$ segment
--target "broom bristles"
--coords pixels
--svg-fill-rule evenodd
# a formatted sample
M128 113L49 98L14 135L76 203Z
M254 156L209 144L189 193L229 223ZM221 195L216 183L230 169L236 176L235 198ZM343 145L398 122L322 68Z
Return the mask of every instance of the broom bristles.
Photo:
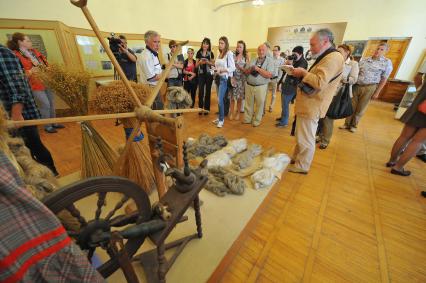
M82 178L86 178L96 176L103 176L112 175L114 165L118 158L118 155L108 144L89 122L85 122L81 124L82 136L82 165L81 174Z

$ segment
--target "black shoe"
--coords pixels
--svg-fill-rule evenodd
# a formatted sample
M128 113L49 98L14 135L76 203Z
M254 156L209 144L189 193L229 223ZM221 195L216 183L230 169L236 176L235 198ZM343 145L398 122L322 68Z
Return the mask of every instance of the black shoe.
M277 118L276 117L275 121L281 121L281 117Z
M400 171L392 168L391 171L392 174L403 176L409 176L411 175L411 171L408 171L407 169L407 171L403 169Z
M421 154L423 155L416 155L416 157L426 163L426 154Z
M208 112L204 112L204 115L208 115L210 113Z
M61 129L65 128L65 126L61 124L53 124L52 126L54 127L52 128Z
M201 112L199 112L198 115L203 115L203 113Z
M326 149L328 145L326 144L320 144L319 149Z
M49 128L45 128L45 131L48 133L57 133L57 130L56 129L52 127L47 127Z
M384 165L386 165L386 167L391 167L395 166L396 162L388 162Z

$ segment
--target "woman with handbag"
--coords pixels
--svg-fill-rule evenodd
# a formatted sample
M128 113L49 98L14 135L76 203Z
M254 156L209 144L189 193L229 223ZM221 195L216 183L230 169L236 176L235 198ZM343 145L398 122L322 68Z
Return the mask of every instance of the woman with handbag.
M345 60L345 65L342 73L341 86L337 90L336 95L343 91L347 88L346 91L349 91L349 99L353 98L352 97L352 85L357 82L359 70L358 63L350 58L351 50L349 46L344 44L338 46L337 50L342 54ZM334 120L328 115L319 121L319 129L318 140L320 149L326 149L331 139L333 132ZM340 118L345 118L344 116ZM348 102L349 104L352 102Z
M36 49L32 47L32 43L30 39L27 35L17 32L15 32L7 44L9 49L11 49L19 59L28 77L32 93L37 102L42 118L56 118L54 103L54 97L52 92L38 79L36 74L40 67L48 66L47 59ZM47 124L45 127L45 131L49 133L56 133L58 128L64 128L64 126L60 124Z
M413 157L415 156L424 142L426 142L426 84L423 84L412 104L402 116L400 120L406 124L402 130L400 135L395 142L392 148L390 159L386 164L387 167L391 167L391 173L397 175L408 176L412 173L404 168L405 164Z
M215 68L214 70L218 79L218 92L217 90L218 98L218 106L219 112L218 119L213 121L217 126L218 128L222 128L224 124L225 110L225 106L224 102L225 96L228 92L228 79L233 76L233 72L235 71L235 64L232 51L229 50L229 43L227 37L223 36L219 40L219 55L215 62Z

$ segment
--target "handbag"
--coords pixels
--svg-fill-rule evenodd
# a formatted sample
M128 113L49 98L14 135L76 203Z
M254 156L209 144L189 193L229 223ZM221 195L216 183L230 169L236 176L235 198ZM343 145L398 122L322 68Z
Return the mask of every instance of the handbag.
M334 96L332 101L327 112L326 116L331 119L340 119L348 117L352 115L353 111L352 104L350 96L350 85L348 84L343 84L343 86L339 89L338 93Z
M422 112L420 113L426 114L426 99L418 105L418 111Z

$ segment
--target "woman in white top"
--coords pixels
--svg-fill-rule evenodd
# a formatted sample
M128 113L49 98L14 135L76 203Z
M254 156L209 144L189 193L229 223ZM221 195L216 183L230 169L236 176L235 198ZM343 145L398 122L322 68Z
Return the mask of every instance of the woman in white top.
M233 54L229 49L229 43L227 37L223 36L219 39L219 55L215 62L215 72L217 76L219 76L218 101L219 114L218 118L212 122L216 124L218 128L222 128L224 123L224 98L227 93L228 89L228 78L232 77L235 70L235 64Z
M345 60L345 65L342 73L341 86L337 89L336 95L344 84L349 84L349 93L352 98L352 85L356 83L358 79L358 75L359 71L358 63L350 58L351 53L351 49L347 44L343 44L338 46L337 50L342 54ZM334 120L326 117L321 120L321 127L319 135L319 144L320 142L319 148L322 149L328 148L327 147L330 142L333 132L333 126Z

